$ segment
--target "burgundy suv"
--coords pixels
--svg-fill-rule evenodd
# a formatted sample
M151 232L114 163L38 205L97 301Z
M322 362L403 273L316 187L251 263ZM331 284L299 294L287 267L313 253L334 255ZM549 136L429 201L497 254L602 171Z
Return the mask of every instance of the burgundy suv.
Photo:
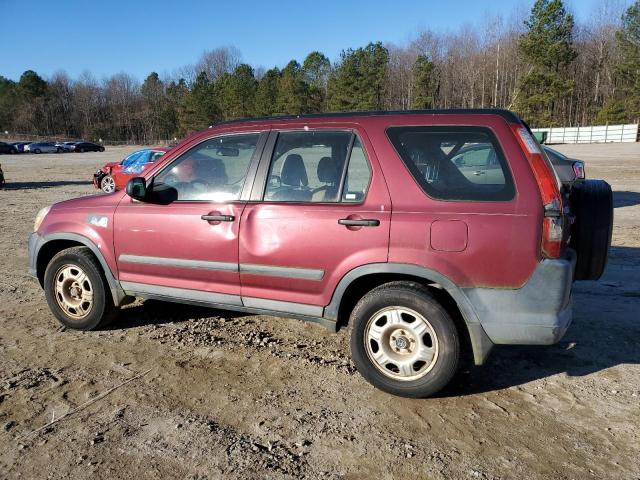
M40 281L53 314L67 327L88 330L104 327L133 296L315 321L335 331L341 324L350 326L352 356L360 373L375 386L398 395L425 398L448 384L465 353L470 353L478 366L484 362L494 344L552 344L562 337L572 320L571 293L573 280L598 278L604 269L612 233L612 193L606 182L589 180L562 187L552 166L524 123L511 112L500 110L435 110L431 111L334 114L245 120L223 123L189 137L121 191L61 202L39 212L29 241L30 273Z

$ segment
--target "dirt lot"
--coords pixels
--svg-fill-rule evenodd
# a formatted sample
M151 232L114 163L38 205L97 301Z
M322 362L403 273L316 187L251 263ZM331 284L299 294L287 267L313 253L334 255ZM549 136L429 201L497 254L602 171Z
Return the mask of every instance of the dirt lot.
M66 331L52 318L38 284L27 276L26 240L36 213L43 206L71 197L95 193L88 180L100 164L123 157L127 149L111 148L104 153L0 157L9 184L0 199L0 478L350 478L504 478L587 478L640 479L640 144L563 146L562 151L586 161L588 176L608 179L615 191L616 219L610 263L602 281L576 284L574 323L560 345L540 348L496 347L487 366L460 373L453 385L437 398L425 400L398 399L374 389L357 374L349 359L347 331L330 334L320 327L282 318L231 315L227 312L150 302L137 302L124 310L121 320L109 330L89 333ZM91 403L47 429L28 433L94 399ZM147 371L145 375L103 395L130 378Z

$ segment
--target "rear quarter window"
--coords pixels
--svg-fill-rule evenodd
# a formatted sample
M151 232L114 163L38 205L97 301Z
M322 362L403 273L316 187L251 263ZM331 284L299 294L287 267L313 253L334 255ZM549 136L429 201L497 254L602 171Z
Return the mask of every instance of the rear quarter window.
M422 190L430 197L442 200L475 201L507 201L513 199L515 192L513 180L505 157L493 132L485 127L448 127L407 126L387 128L387 135L405 165Z

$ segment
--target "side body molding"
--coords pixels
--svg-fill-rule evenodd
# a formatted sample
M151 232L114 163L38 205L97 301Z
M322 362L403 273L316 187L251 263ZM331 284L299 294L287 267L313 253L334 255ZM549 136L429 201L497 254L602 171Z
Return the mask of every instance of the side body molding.
M397 263L374 263L357 267L346 274L337 285L330 303L325 307L323 316L337 322L340 305L344 294L348 287L356 280L367 275L378 274L398 274L416 276L437 283L453 298L460 310L468 331L472 346L475 365L482 365L492 349L493 344L483 329L477 314L469 300L462 290L453 283L449 278L434 270L416 265Z
M31 234L28 245L29 255L29 272L32 276L37 277L38 257L43 246L52 241L61 240L66 240L79 243L89 248L96 257L100 263L112 294L113 300L116 306L121 305L127 296L109 266L103 255L95 243L87 237L74 233L53 233L41 236L36 233Z

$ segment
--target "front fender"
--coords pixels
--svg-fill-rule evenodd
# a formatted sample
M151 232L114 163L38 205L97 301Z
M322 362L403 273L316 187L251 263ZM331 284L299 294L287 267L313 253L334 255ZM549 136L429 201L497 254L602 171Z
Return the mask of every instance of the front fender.
M35 232L30 235L28 243L29 263L29 274L39 279L42 272L38 272L39 258L44 246L52 242L62 240L69 241L83 245L90 249L101 265L115 304L117 306L122 304L126 296L116 276L117 272L111 268L98 244L88 237L76 233L64 232L58 232L42 235L37 232Z

